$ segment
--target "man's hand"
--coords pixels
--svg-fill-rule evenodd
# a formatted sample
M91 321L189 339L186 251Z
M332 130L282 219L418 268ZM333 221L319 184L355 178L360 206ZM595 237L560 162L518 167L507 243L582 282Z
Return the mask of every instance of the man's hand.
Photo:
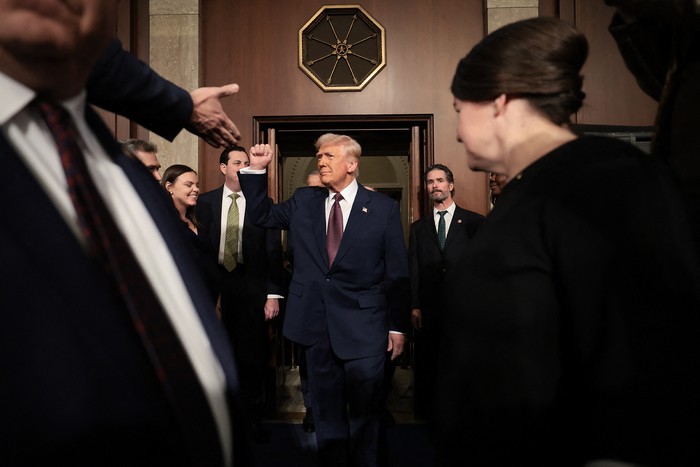
M391 352L391 359L392 361L399 357L403 351L406 338L405 334L390 332L388 342L387 352Z
M416 308L417 309L412 309L411 314L411 322L414 329L418 330L422 329L422 313L420 309Z
M250 169L259 170L266 169L272 159L273 153L271 146L268 144L257 144L250 148Z
M229 146L237 143L240 138L240 132L225 112L221 104L221 98L233 95L238 92L239 88L238 84L230 84L220 87L204 87L193 90L190 94L193 101L193 110L187 130L200 137L213 147Z
M279 300L276 298L268 298L264 306L265 319L270 320L276 317L279 313Z

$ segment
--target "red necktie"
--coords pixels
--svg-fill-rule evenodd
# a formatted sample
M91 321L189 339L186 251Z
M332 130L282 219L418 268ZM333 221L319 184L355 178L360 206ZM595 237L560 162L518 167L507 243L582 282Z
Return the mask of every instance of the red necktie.
M39 102L38 107L55 140L67 181L70 197L77 213L80 229L87 242L88 254L105 273L114 286L115 300L121 301L131 318L168 399L173 405L187 443L192 465L221 465L222 453L214 420L203 390L181 342L127 242L121 233L98 192L87 169L83 154L77 142L77 134L70 115L60 106L46 102Z
M343 233L343 218L341 209L339 203L343 198L340 193L336 193L334 196L335 201L331 208L328 224L328 228L326 242L326 247L328 255L329 265L330 267L332 265L337 254Z

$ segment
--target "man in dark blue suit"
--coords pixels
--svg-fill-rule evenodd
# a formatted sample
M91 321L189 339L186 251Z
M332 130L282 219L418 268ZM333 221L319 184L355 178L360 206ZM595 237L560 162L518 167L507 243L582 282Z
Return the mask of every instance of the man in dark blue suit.
M250 208L249 218L260 225L269 228L288 229L293 243L294 259L283 330L285 336L305 348L308 367L308 385L313 398L317 441L321 465L378 466L387 462L381 454L383 434L380 416L384 408L383 378L386 352L391 352L393 360L402 353L409 325L407 256L398 204L386 196L366 189L355 181L361 154L360 145L347 135L324 134L316 143L318 167L324 187L301 187L284 203L275 205L268 199L266 168L273 157L270 145L256 145L251 150L250 168L240 171L239 179ZM340 231L339 245L327 245L335 239L334 226Z
M113 1L76 1L69 3L55 1L32 5L0 1L0 161L8 178L0 187L9 221L0 226L0 340L4 352L0 353L0 465L228 465L244 451L233 447L235 427L229 414L238 408L238 382L231 350L189 246L167 196L139 161L129 159L85 100L84 86L94 62L112 38ZM115 277L114 269L105 268L104 256L143 273L142 295L154 297L166 326L155 330L135 296L125 297L123 285L135 282ZM101 250L94 245L97 222L85 230L83 204L73 194L82 188L98 206L99 218L116 224L110 234L100 233ZM168 327L173 348L181 349L167 358L161 341L150 337ZM201 413L184 408L176 394L203 401ZM74 185L67 158L80 165L84 182ZM117 238L126 245L122 250L105 240ZM191 368L175 377L174 368Z

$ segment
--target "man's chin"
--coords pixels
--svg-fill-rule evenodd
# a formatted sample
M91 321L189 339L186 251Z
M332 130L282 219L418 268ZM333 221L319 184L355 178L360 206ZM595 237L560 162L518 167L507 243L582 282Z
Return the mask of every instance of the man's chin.
M480 162L480 161L474 159L470 156L468 154L467 159L467 166L468 166L470 170L477 172L489 172L489 170L483 166Z

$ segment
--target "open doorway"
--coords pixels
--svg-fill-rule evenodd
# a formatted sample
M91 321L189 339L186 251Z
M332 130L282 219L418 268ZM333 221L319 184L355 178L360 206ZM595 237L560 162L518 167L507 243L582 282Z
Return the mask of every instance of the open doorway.
M415 115L362 115L254 117L255 143L268 143L275 147L275 158L268 168L270 195L276 202L284 201L298 188L306 185L307 174L316 169L315 149L314 145L319 136L329 132L351 136L360 143L362 151L358 182L393 198L399 203L406 243L408 243L409 225L423 214L427 201L422 180L424 169L433 163L433 114ZM274 411L279 418L299 418L304 412L303 398L301 393L296 348L281 336L281 326L272 332L275 359L271 365L275 373ZM410 393L412 386L412 353L410 345L395 373L390 408L396 418L414 416Z

